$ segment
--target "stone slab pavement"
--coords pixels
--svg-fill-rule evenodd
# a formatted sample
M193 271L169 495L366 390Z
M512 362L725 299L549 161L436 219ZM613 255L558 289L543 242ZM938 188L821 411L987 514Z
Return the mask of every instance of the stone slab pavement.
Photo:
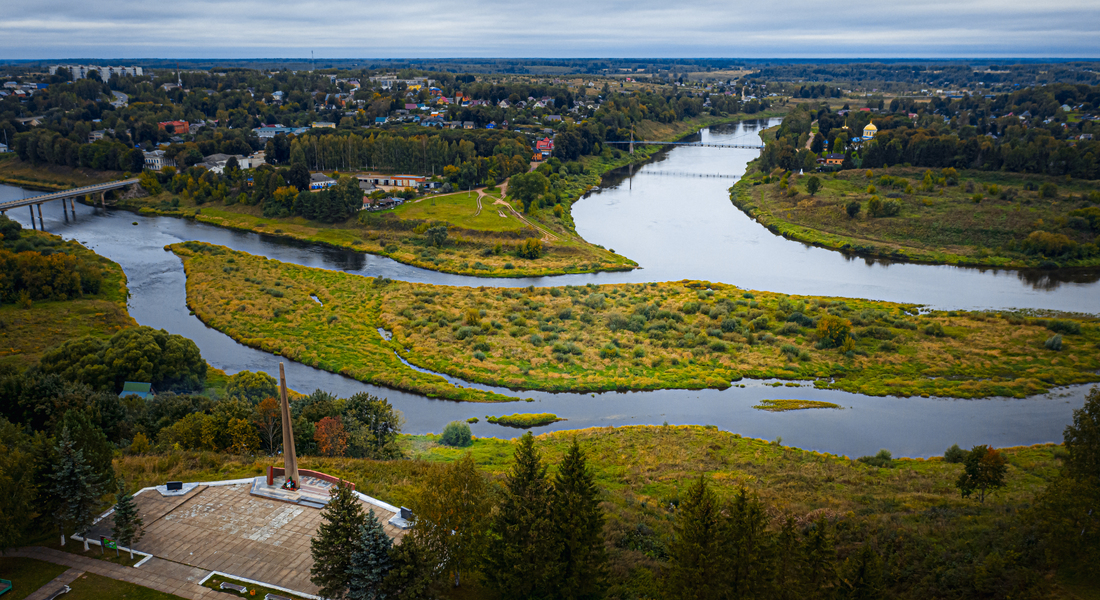
M198 583L207 575L208 571L152 557L139 568L126 567L101 560L42 547L31 546L14 550L11 555L41 560L70 567L59 579L75 571L72 581L83 572L87 572L138 585L191 600L224 600L224 593L202 587ZM39 591L51 589L49 585Z

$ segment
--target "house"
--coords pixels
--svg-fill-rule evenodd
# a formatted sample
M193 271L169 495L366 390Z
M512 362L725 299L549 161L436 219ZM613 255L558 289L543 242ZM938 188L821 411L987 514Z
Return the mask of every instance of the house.
M310 124L312 128L335 128L337 125L333 122L314 122Z
M474 129L476 124L472 121L464 121L462 124L462 128L465 129Z
M1080 135L1078 139L1081 140L1093 140L1093 134L1091 133L1085 133Z
M535 148L535 160L542 160L549 157L552 153L554 148L554 144L552 138L547 137L540 140L536 141Z
M310 191L317 191L325 189L336 184L338 181L321 173L311 173L309 186Z
M842 165L845 157L845 154L831 153L825 156L824 160L824 164L828 166L835 165Z
M98 130L90 132L88 138L88 142L90 143L101 140L103 139L107 130Z
M158 126L160 130L168 131L168 133L183 134L189 133L190 129L188 121L168 121L166 122L159 122Z
M281 125L263 125L253 129L258 138L265 139L272 138L280 134L288 135L293 134L297 135L305 132L310 129L305 127L295 128L285 127Z
M559 123L562 119L563 118L559 115L547 115L543 118L547 121L559 121Z
M0 143L0 154L9 152L8 146L6 144Z
M176 162L172 159L165 157L165 150L157 150L150 152L143 152L145 164L143 168L160 172L164 167L177 167Z
M374 124L378 126L384 125L387 121L387 117L376 117L374 121Z
M150 383L142 382L130 382L125 382L122 390L119 394L119 398L124 398L130 396L137 396L145 401L156 394L155 393Z

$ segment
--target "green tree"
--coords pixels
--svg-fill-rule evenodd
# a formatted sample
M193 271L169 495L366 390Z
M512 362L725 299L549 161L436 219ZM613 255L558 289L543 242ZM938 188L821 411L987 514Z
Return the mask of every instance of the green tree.
M971 450L964 461L964 469L955 484L964 498L968 498L977 491L977 499L983 503L986 496L994 490L1005 486L1005 476L1007 472L1007 466L1004 457L997 451L985 445L978 445Z
M868 202L868 211L871 215L876 217L882 215L883 205L883 201L876 195L872 195Z
M840 347L849 339L851 332L851 321L832 315L827 315L820 318L816 327L817 336L826 347Z
M400 457L401 451L397 443L397 438L400 433L403 422L403 415L386 400L366 393L361 392L353 395L344 403L343 417L349 440L349 451L352 456L382 459L390 459Z
M0 552L7 548L23 545L34 515L38 507L35 502L37 487L34 481L35 469L30 467L34 462L30 437L17 426L0 417L0 490L4 490L0 495Z
M1064 429L1064 442L1067 455L1064 461L1066 473L1071 477L1078 480L1100 484L1100 388L1093 387L1090 391L1082 408L1073 412L1073 422Z
M327 598L341 599L346 597L351 581L351 557L358 547L362 528L367 523L358 498L350 487L341 482L331 492L332 497L321 513L322 521L311 541L311 553L314 563L310 571L310 581L321 589L319 594Z
M816 195L822 186L822 181L816 176L811 176L807 179L806 186L807 192L812 196Z
M350 580L347 596L350 600L380 600L386 597L383 583L392 565L390 553L393 544L391 539L386 535L376 517L373 509L370 509L361 528L357 547L352 554L349 567Z
M69 530L83 534L92 524L94 516L94 509L102 494L103 488L82 454L71 438L68 428L63 428L57 450L59 460L52 475L54 496L59 500L53 516L61 534L61 545L65 545L65 531ZM87 549L87 541L85 536L85 549Z
M392 547L390 552L391 566L382 584L382 589L387 598L394 600L419 600L427 596L432 582L431 573L438 563L432 562L432 556L421 540L418 530L414 527L402 539L402 543Z
M722 531L723 554L728 563L725 573L728 580L728 588L734 597L748 598L768 596L768 587L773 578L772 536L766 531L768 520L762 504L758 499L750 497L745 489L741 488L734 501L725 506Z
M126 492L121 477L116 497L116 502L113 515L112 535L118 544L125 546L129 549L131 560L133 557L133 545L139 541L143 534L144 522L138 513L132 496ZM116 556L119 554L116 546Z
M709 600L725 597L725 561L723 556L720 529L722 525L721 508L718 498L709 487L706 478L702 475L691 484L682 500L675 520L673 538L668 547L669 561L664 584L666 598L677 599Z
M426 489L414 505L416 509L416 521L413 532L424 551L431 556L432 571L435 576L453 573L453 586L461 585L461 572L471 569L485 545L490 509L490 491L485 477L478 471L471 455L467 453L457 461L443 467L430 488Z
M440 443L448 446L463 447L468 446L471 442L471 434L469 424L459 421L453 421L445 426L444 431L440 439Z
M544 174L537 172L515 175L510 178L508 188L509 192L515 197L522 201L524 208L524 212L528 212L531 205L539 196L546 193L550 186L550 182Z
M264 372L241 371L228 378L225 393L227 397L236 397L244 399L254 405L266 398L275 398L279 396L278 383L275 378Z
M604 591L607 566L607 558L603 540L604 513L600 506L599 493L592 472L587 466L585 454L574 436L573 442L561 462L553 483L551 511L555 520L559 569L555 578L555 597L570 600L602 597Z
M63 415L62 426L68 429L70 436L75 448L80 451L91 471L93 476L107 491L115 486L114 477L113 462L114 445L109 442L101 429L91 422L85 411L74 410L70 409Z
M514 454L514 463L505 480L503 495L490 527L491 534L487 556L486 582L503 597L520 599L546 597L556 585L558 551L554 539L554 524L550 510L550 484L546 476L547 467L543 464L531 433L527 432L520 440Z
M850 218L855 218L861 210L861 203L857 200L852 200L847 203L846 208L847 213Z
M859 553L848 560L845 577L843 579L843 597L852 600L878 600L883 597L882 576L881 563L877 554L868 544L864 543Z
M448 235L448 228L444 225L439 226L428 228L425 232L426 239L433 245L437 247L445 246Z

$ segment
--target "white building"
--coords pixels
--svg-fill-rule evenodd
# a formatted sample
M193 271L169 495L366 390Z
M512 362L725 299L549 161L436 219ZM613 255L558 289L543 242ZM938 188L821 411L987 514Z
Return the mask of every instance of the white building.
M111 76L116 75L120 77L127 76L143 76L143 68L141 67L78 65L63 65L62 64L49 66L49 73L54 76L59 68L68 69L71 73L74 81L85 78L89 72L94 71L98 72L99 76L104 83L108 82Z
M166 157L164 150L156 150L151 152L144 152L145 168L150 170L159 171L166 167L175 167L177 166L175 161Z

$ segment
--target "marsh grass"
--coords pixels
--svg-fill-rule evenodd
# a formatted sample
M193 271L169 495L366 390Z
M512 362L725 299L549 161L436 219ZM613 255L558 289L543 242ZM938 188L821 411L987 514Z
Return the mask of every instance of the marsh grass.
M170 246L185 262L188 304L205 323L250 346L363 381L448 399L490 401L514 398L451 385L435 375L416 372L402 365L395 352L416 366L475 382L518 389L590 392L616 390L725 388L741 378L815 379L815 386L876 395L929 395L955 397L1030 396L1055 386L1100 381L1099 328L1095 322L1076 319L1080 333L1063 335L1063 350L1054 353L1043 345L1050 335L1046 320L991 313L949 312L920 313L914 305L851 299L788 296L767 292L749 292L724 284L694 281L553 288L468 288L397 282L287 264L194 241ZM827 314L852 322L852 339L841 348L826 348L817 337L815 323ZM276 281L285 283L283 298L263 293ZM393 332L386 342L376 328ZM232 257L235 269L222 269Z
M780 189L778 178L765 184L762 174L751 164L749 173L730 189L733 203L768 228L787 237L828 248L904 260L935 263L1019 267L1038 267L1045 258L1016 250L1016 245L1037 229L1066 234L1080 244L1095 243L1096 233L1067 227L1071 211L1083 207L1082 198L1096 189L1097 181L1071 180L1037 175L963 170L960 174L960 185L937 185L930 189L921 188L922 178L927 169L899 167L874 170L872 179L867 179L865 170L842 171L833 176L818 176L824 186L812 197L805 192L805 176L789 176L790 192ZM878 195L887 195L901 210L896 216L873 216L868 209L870 185L879 185ZM1027 182L1057 181L1060 198L1043 198L1040 191L1025 190ZM1100 266L1100 255L1082 259L1056 259L1064 266ZM865 207L854 219L845 212L845 205L855 200ZM967 187L983 196L978 202Z
M794 410L815 409L843 409L840 405L831 402L793 399L766 399L760 401L760 404L752 407L756 409L772 412L781 412Z
M491 416L487 417L487 422L510 427L528 429L534 427L539 427L565 420L552 413L518 413L510 415L503 415L499 417L495 417Z

